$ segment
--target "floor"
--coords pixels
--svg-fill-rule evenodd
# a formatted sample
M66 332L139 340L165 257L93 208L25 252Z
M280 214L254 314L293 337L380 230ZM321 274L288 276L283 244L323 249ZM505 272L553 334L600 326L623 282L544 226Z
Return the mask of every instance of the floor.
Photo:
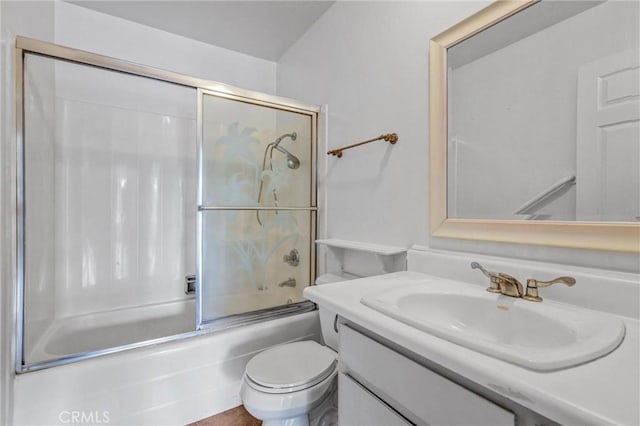
M258 426L262 425L262 422L252 416L245 410L243 406L239 406L234 408L204 419L198 421L188 426Z

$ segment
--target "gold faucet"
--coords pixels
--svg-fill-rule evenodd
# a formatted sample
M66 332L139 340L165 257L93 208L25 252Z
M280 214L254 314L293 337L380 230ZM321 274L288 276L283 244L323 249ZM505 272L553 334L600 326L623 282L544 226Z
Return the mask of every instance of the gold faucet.
M507 296L519 298L523 296L523 285L514 277L504 273L489 272L477 262L471 262L471 269L478 269L490 279L490 285L486 290L490 292L499 293Z
M522 284L513 276L503 273L489 272L477 262L471 262L471 269L478 269L490 279L490 285L486 290L490 292L498 293L511 297L522 298L529 301L541 302L543 300L538 293L538 288L543 287L547 287L557 283L562 283L568 286L573 286L576 282L575 278L566 276L559 277L549 281L540 281L533 279L527 279L526 294L523 290Z
M503 273L498 273L497 283L501 294L508 296L519 298L523 296L523 287L521 283L514 277Z
M527 281L526 294L521 298L531 301L540 302L544 299L538 295L538 288L544 287L548 287L552 285L557 283L561 283L566 285L570 287L576 284L575 278L566 276L562 276L549 281L540 281L533 279L528 279Z

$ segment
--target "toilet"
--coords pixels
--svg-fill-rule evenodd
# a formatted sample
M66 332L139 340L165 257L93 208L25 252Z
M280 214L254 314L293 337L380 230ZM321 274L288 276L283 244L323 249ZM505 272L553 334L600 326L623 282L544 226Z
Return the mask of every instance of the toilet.
M334 324L336 314L326 309L319 308L322 335L326 346L321 345L314 341L306 340L281 345L268 349L253 357L247 364L241 387L241 398L245 408L251 415L263 421L263 426L337 426L337 366L338 334ZM344 274L326 274L316 280L317 285L332 282L343 281L352 277Z

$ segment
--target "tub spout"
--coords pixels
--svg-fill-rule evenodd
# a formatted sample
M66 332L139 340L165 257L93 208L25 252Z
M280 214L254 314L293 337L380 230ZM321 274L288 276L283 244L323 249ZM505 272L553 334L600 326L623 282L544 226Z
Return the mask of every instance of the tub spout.
M297 283L296 284L296 279L292 277L291 277L285 281L279 283L278 286L281 287L295 287Z

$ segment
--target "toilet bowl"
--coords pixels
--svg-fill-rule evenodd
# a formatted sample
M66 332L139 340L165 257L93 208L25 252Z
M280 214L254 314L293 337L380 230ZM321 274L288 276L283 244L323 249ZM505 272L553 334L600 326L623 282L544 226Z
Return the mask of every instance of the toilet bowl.
M336 314L323 308L319 308L322 335L326 346L321 345L314 341L306 340L281 345L268 349L253 357L246 366L240 393L245 409L253 416L263 421L263 426L337 426L337 364L338 334L335 325ZM317 280L316 284L344 281L346 277L334 274L330 279Z
M301 341L274 347L255 356L247 365L241 388L241 397L246 410L257 418L263 420L263 426L285 425L290 426L306 426L310 424L310 414L328 398L335 387L337 371L337 354L330 349L312 341Z

